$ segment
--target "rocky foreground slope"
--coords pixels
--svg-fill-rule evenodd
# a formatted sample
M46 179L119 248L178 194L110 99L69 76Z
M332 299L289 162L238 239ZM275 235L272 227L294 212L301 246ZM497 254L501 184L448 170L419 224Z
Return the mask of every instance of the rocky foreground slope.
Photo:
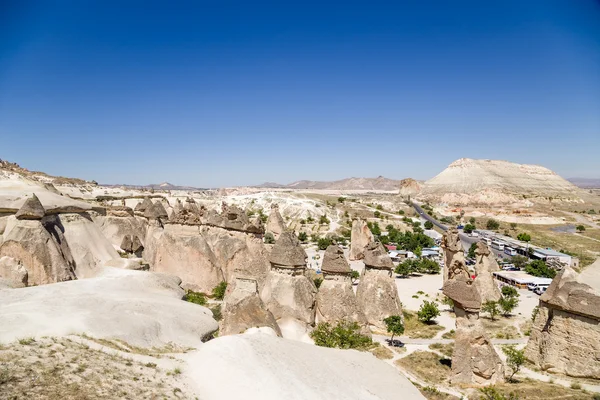
M418 196L424 200L433 202L460 205L478 205L507 204L526 201L567 201L580 202L584 193L577 187L550 170L541 166L513 163L506 161L462 158L452 163L443 171L433 178L425 182Z

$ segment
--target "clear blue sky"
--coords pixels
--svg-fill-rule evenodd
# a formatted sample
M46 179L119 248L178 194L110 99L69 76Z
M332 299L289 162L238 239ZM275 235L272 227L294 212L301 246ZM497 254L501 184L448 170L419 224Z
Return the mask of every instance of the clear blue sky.
M106 183L148 184L164 181L199 186L253 185L266 181L286 183L299 179L330 180L354 176L428 179L459 157L488 158L545 165L566 177L600 177L600 1L588 0L554 0L336 2L180 1L5 1L0 2L0 157L51 174L80 177Z

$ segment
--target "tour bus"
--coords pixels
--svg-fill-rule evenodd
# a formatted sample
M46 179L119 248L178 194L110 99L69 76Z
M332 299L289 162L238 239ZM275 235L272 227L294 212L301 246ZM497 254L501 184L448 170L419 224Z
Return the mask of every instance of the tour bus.
M510 256L514 256L518 254L517 253L516 250L510 247L506 246L504 248L504 253Z
M492 245L492 239L488 237L485 237L484 239L487 245L490 246Z
M496 249L502 251L504 250L504 243L498 240L493 240L491 246Z

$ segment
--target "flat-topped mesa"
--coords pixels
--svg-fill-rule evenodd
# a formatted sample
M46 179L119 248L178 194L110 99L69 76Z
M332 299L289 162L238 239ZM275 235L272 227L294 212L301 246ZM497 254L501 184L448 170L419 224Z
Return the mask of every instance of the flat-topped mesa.
M335 245L331 245L327 247L324 255L322 264L321 268L323 275L325 279L335 276L350 276L351 272L351 269L344 255L343 250L339 246Z
M542 369L575 377L600 379L600 358L596 355L600 354L600 259L593 264L589 266L582 272L578 273L570 267L564 268L554 279L544 294L540 297L539 310L533 323L530 339L525 350L526 357Z
M293 232L288 231L281 234L272 249L269 259L269 261L274 269L287 269L294 270L299 274L305 273L307 256L305 251L302 247L297 237Z
M133 211L143 213L148 209L149 209L153 207L153 204L149 197L145 197L143 201L137 204Z
M353 220L351 234L351 238L350 253L349 258L351 261L363 259L364 257L364 252L365 248L370 242L374 240L374 237L369 228L365 220L357 219Z
M477 277L475 280L475 285L481 298L481 302L484 303L487 301L499 301L502 297L501 293L493 277L492 272L499 269L498 265L492 253L484 242L478 242L475 252L477 261L475 267Z
M375 242L371 241L366 247L364 251L364 260L365 268L370 269L389 270L390 272L394 269L394 265L385 248L380 242Z
M266 228L266 232L272 233L275 239L278 239L281 234L287 229L286 225L280 213L278 204L273 204L271 207L271 211L267 221Z
M46 212L43 206L38 198L35 194L32 194L32 197L28 198L22 206L14 216L19 220L41 220L44 216Z

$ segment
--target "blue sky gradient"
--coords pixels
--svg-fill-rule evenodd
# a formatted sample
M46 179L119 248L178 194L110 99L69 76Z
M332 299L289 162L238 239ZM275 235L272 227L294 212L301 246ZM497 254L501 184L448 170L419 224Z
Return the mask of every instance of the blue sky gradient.
M48 173L114 183L146 184L164 181L207 187L257 184L267 181L286 183L300 179L331 180L354 176L428 179L460 157L503 159L516 162L541 164L566 177L600 177L600 1L589 0L345 2L257 2L59 1L0 1L0 157Z

